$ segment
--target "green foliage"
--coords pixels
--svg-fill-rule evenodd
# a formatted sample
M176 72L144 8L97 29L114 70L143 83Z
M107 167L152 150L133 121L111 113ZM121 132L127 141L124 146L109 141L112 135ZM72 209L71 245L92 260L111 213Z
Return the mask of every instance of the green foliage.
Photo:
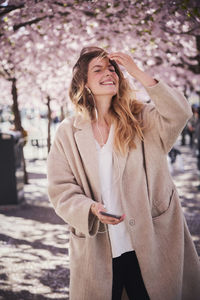
M150 40L150 44L154 45L155 43L155 38L151 38Z
M153 22L154 22L154 20L153 16L149 16L149 20Z
M135 53L136 49L137 50L136 46L135 48L131 48L130 51L132 54Z
M193 9L193 13L196 17L200 17L200 8L196 7L194 8Z
M107 13L106 16L108 18L114 16L112 13Z
M151 30L147 29L143 29L143 32L146 33L150 34L151 36Z
M187 10L187 6L185 4L181 4L180 8L183 10Z
M119 1L118 3L114 3L114 7L117 8L115 7L119 7Z
M106 8L110 8L111 7L111 3L107 3L106 6Z

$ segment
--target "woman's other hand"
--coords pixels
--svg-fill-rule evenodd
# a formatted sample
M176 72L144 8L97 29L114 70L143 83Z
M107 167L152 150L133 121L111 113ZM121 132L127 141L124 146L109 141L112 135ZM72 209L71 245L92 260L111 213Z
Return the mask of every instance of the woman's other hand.
M116 225L120 223L124 220L125 216L126 215L122 215L120 219L115 218L107 216L102 215L100 212L102 211L106 212L106 210L104 206L102 205L104 204L98 203L93 203L91 206L91 212L99 219L101 223L107 224Z

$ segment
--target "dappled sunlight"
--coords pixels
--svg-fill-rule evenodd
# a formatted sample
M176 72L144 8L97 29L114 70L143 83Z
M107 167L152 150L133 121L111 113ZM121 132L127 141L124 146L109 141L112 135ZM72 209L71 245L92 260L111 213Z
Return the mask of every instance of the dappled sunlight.
M15 292L26 290L33 294L41 294L53 299L64 299L62 295L68 292L67 284L69 280L69 268L67 228L65 225L59 225L39 222L23 218L0 215L0 241L1 248L0 269L0 284L3 285L5 290L11 290ZM63 279L57 284L60 275ZM56 287L56 291L54 291L55 285Z
M25 186L25 201L18 205L0 206L0 285L3 289L0 292L0 300L7 299L39 300L58 299L66 299L69 293L68 289L69 283L69 259L68 252L69 234L68 227L55 213L49 202L46 191L47 182L45 173L46 165L46 161L38 161L36 162L29 162L27 168L28 170L29 184Z
M46 223L42 223L35 221L29 220L22 218L6 216L0 214L0 219L1 221L0 226L0 230L1 234L5 234L14 239L23 239L24 243L26 241L30 243L41 241L43 245L55 245L55 241L58 242L58 241L62 243L64 240L63 238L65 237L65 242L66 242L67 226L63 226L62 232L60 225ZM56 243L56 247L60 247L62 246Z
M192 156L192 151L187 147L181 147L182 154L184 163L184 172L176 173L178 174L172 175L177 188L181 201L182 208L193 240L195 244L197 251L200 257L200 193L197 188L200 183L199 180L199 176L197 170L197 162L196 157Z

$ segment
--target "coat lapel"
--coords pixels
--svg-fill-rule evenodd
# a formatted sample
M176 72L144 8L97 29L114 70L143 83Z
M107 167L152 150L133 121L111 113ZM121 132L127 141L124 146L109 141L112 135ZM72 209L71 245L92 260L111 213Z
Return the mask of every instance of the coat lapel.
M91 184L91 189L94 195L94 197L97 201L101 202L101 198L100 183L99 176L98 159L96 147L93 134L92 127L90 121L85 121L79 116L75 118L74 125L78 130L76 131L74 135L80 155L82 159L85 171L87 174L89 180L87 181Z

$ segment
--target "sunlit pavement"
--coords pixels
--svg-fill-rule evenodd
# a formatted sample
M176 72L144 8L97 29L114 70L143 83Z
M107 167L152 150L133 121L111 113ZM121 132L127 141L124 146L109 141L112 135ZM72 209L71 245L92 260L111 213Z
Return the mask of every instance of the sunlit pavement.
M27 300L32 299L37 300L54 299L68 299L69 270L68 247L68 228L54 212L49 203L46 192L46 160L38 160L28 163L27 167L29 175L29 184L25 186L25 202L19 205L13 206L7 206L0 207L0 299Z
M29 185L25 185L25 202L14 206L0 206L0 300L29 300L68 299L69 269L68 246L68 227L55 214L47 199L46 188L46 160L29 161L27 165L29 176ZM178 147L182 152L182 156L185 169L181 172L175 169L173 177L179 192L185 216L197 250L200 256L200 192L198 192L197 187L199 185L196 167L196 158L192 156L192 152L188 146Z
M195 153L187 146L183 146L178 148L182 153L184 170L181 172L175 172L173 176L176 186L178 190L182 205L184 214L186 218L188 226L197 250L200 257L200 191L197 189L200 184L200 177L197 170L197 160L193 153Z

